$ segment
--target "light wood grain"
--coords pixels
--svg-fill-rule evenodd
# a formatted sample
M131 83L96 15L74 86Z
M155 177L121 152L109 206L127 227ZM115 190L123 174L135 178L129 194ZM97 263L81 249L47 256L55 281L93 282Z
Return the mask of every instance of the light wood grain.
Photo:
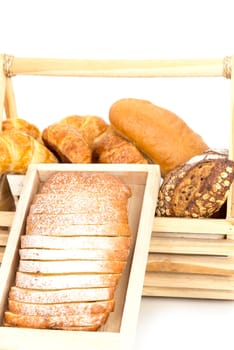
M85 350L101 349L130 349L134 340L144 281L154 215L160 180L159 167L148 165L126 165L119 167L118 165L104 166L100 164L77 165L73 164L58 164L44 165L31 165L25 177L25 184L22 189L20 198L12 225L0 270L0 345L7 350L20 347L25 350L48 348L49 344L61 350L68 347L75 350L78 344ZM74 334L93 333L91 332L61 332L66 335L60 339L60 332L54 331L24 330L26 337L22 338L22 333L12 327L8 330L2 326L4 313L7 304L9 288L13 285L19 257L18 250L21 235L25 233L25 222L33 197L44 180L57 171L97 171L107 172L120 177L126 183L130 186L132 193L129 203L128 211L129 215L129 223L132 235L131 255L127 263L127 267L123 273L115 294L116 305L107 322L95 336L78 338L74 344ZM17 342L14 340L17 335ZM35 338L37 344L35 348Z
M9 234L8 229L7 231L5 230L0 229L0 248L6 246ZM3 248L2 248L2 250L3 252Z
M167 297L184 298L189 299L187 298L203 299L226 300L233 300L234 298L234 291L232 290L216 290L212 289L212 284L210 288L210 289L183 288L163 287L148 286L144 286L143 291L143 296L146 297Z
M229 155L230 159L234 160L234 74L232 74L231 78L231 82L230 101L230 107L231 115L230 122L230 126L229 131L230 129L229 140ZM227 217L233 219L234 217L234 188L233 183L230 190L230 194L227 201ZM234 71L234 57L232 57L231 61L232 71Z
M0 226L7 227L11 227L13 219L15 215L15 212L9 211L0 211Z
M1 265L2 259L4 254L5 248L5 247L0 246L0 267Z
M144 286L149 286L157 288L159 287L176 288L184 288L210 290L210 289L215 290L221 290L226 291L224 290L234 291L234 275L227 276L219 275L199 274L179 273L157 272L146 272L144 282Z
M233 256L234 254L234 241L230 240L222 240L222 241L214 239L185 239L173 238L175 239L160 237L156 237L152 236L150 247L150 252L161 253L187 254L217 255L218 256L224 255L228 255Z
M128 60L124 59L116 60L101 60L79 59L67 59L45 58L32 58L14 57L11 68L11 74L16 75L33 75L56 76L71 76L94 77L201 77L218 77L223 76L224 68L223 70L224 59L188 59L166 60L156 60L152 59L146 60Z
M1 127L2 122L4 113L4 105L5 97L6 81L6 77L4 71L4 56L2 55L0 55L0 132L2 128Z
M229 275L234 274L234 257L226 257L191 255L162 254L154 253L156 254L150 253L148 259L146 270L148 272L165 272L188 273L198 274L225 275Z
M16 104L14 91L13 86L12 78L8 77L6 79L6 86L5 103L5 110L6 118L16 118L18 117Z
M156 217L154 220L152 232L166 232L185 233L183 234L190 233L188 234L195 233L212 234L219 234L230 235L234 234L234 225L233 225L225 219L215 219L203 218L199 219L185 218L178 218L160 217Z

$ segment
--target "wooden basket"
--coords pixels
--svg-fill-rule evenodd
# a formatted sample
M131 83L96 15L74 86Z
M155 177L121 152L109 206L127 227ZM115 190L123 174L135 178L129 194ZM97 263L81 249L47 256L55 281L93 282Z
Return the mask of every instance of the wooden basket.
M144 280L145 270L150 242L156 199L160 183L160 173L158 165L126 164L120 167L115 164L43 164L35 165L30 165L25 177L23 186L15 215L13 221L0 271L0 350L21 349L29 350L34 349L76 349L80 347L85 350L102 349L131 349L134 343L135 336ZM130 186L132 194L128 202L128 216L132 239L128 261L115 292L115 307L104 326L97 332L79 332L73 331L28 329L9 327L4 327L4 312L7 307L9 289L14 283L19 260L19 244L21 235L25 234L25 225L32 200L35 194L48 177L58 171L93 172L103 172L117 176Z
M151 241L144 283L143 296L149 296L224 299L234 299L234 229L233 225L234 211L233 201L234 191L233 186L228 197L226 219L189 219L167 218L154 218ZM81 60L71 59L67 60L55 59L20 58L2 55L0 61L0 116L3 115L4 105L6 117L17 117L16 107L12 85L12 77L16 75L67 76L92 77L148 77L155 78L172 77L176 78L185 77L222 77L226 79L231 79L230 104L230 144L229 155L230 159L234 159L233 135L234 131L234 76L232 75L234 60L232 56L219 59L153 60ZM0 221L4 227L10 226L13 215L11 212L0 212ZM2 255L7 239L7 234L5 230L0 232L0 241Z

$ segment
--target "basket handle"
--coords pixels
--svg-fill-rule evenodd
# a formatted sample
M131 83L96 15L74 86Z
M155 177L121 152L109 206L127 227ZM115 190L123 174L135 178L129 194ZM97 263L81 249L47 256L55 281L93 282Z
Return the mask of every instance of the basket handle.
M6 118L16 118L18 117L17 112L15 97L12 81L12 78L8 77L6 79L5 99L4 104L5 102L5 110Z
M0 55L0 129L1 131L2 122L4 111L5 91L6 89L6 78L4 68L4 55Z

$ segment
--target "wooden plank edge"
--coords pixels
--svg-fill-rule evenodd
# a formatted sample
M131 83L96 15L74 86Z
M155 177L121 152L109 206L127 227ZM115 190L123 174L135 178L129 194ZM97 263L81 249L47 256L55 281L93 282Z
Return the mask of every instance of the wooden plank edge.
M145 297L159 297L176 298L197 299L201 299L224 300L228 300L233 301L234 299L234 290L217 290L207 289L185 288L178 288L158 287L144 286L142 296Z

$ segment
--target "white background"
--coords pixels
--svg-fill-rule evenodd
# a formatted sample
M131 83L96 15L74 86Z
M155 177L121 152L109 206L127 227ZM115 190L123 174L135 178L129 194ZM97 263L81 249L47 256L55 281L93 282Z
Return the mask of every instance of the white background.
M178 1L174 0L136 1L120 0L116 1L106 0L60 0L56 1L48 0L1 0L0 5L0 52L22 57L97 58L159 59L182 58L220 58L234 54L234 22L231 0L214 0ZM135 97L148 99L155 103L172 110L183 118L195 130L200 133L211 147L228 148L230 117L230 81L222 78L168 79L107 79L55 78L15 77L14 84L17 106L19 116L35 123L42 129L49 124L71 114L97 114L108 120L108 111L111 104L116 100L123 97ZM234 313L234 302L165 298L143 298L139 318L135 350L152 349L164 350L175 349L186 350L201 349L234 349L233 335Z

